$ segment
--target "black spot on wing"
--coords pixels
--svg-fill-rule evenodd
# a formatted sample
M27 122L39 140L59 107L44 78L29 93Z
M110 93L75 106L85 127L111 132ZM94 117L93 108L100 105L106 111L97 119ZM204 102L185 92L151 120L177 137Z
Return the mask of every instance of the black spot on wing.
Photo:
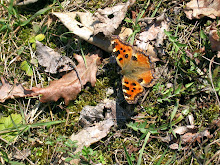
M114 49L118 44L117 42L114 42L113 45Z
M132 95L125 93L124 94L125 96L130 97Z
M128 54L125 54L125 58L128 58Z
M118 51L114 52L114 55L117 57L120 53L119 49Z
M136 83L132 83L133 86L136 86Z
M126 90L130 90L130 88L124 85L121 87Z
M119 61L122 61L124 59L120 58L119 57Z
M132 59L133 61L137 61L137 57L133 56L132 55Z
M143 79L141 78L139 79L138 80L139 83L143 82Z

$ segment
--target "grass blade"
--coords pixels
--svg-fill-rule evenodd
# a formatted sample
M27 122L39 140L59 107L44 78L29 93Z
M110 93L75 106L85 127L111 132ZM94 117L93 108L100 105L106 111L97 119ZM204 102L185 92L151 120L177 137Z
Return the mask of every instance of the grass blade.
M156 165L160 165L167 151L167 149L166 149L158 161Z
M145 138L144 143L140 151L140 154L138 160L137 165L140 165L142 160L142 156L146 145L148 140L149 140L150 134L150 132L148 132Z
M124 144L123 142L123 147L126 155L127 161L129 165L133 165L133 164L130 157Z

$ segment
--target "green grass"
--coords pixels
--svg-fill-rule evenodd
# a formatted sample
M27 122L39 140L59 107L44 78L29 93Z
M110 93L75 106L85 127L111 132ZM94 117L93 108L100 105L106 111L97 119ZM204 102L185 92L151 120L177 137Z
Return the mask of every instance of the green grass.
M41 103L35 98L18 98L8 100L0 104L0 120L7 120L10 124L5 128L0 129L0 151L1 163L20 164L48 164L63 152L67 155L66 160L80 159L82 164L95 164L99 163L106 164L153 164L157 165L162 164L203 164L218 161L218 146L220 135L218 128L213 122L219 118L219 106L217 100L220 94L219 61L215 58L215 62L210 65L210 61L217 53L212 51L206 28L213 22L217 22L206 17L199 20L188 20L182 10L177 14L173 13L175 4L171 0L165 1L160 0L154 1L150 0L146 1L139 0L128 10L127 17L121 24L132 29L133 33L130 37L131 43L143 29L139 23L139 19L145 16L150 17L158 17L164 10L171 19L169 31L165 31L166 36L163 47L165 55L161 56L157 66L162 68L164 72L153 87L146 89L149 93L143 104L134 106L134 112L142 117L137 120L129 120L122 126L113 128L107 137L88 147L84 147L82 151L77 154L73 152L77 147L77 143L70 141L68 137L82 129L78 122L80 112L85 105L96 105L101 102L107 97L105 93L107 88L113 87L116 92L121 84L120 76L117 72L117 66L113 64L101 65L95 88L89 87L81 92L76 99L66 107L62 99L51 103ZM94 46L88 43L79 41L64 25L51 16L50 12L62 12L70 10L74 5L70 4L64 7L60 2L55 0L46 2L42 1L22 7L13 5L14 1L9 3L1 2L0 7L0 36L2 40L0 46L0 76L4 75L10 82L18 81L28 88L32 85L41 84L47 86L51 78L57 78L55 74L48 76L41 67L36 66L31 62L35 48L35 40L43 34L45 38L41 41L48 46L72 58L72 53L86 54L93 50ZM199 143L192 144L190 150L186 151L180 150L171 150L168 143L162 141L159 137L165 137L168 133L177 139L177 143L181 146L180 136L174 133L174 129L179 126L185 126L189 124L187 120L189 113L194 116L194 122L199 131L209 130L213 136L209 139L205 138ZM78 11L88 11L93 13L104 5L105 1L96 0L88 2L84 1L77 1L79 6L74 9ZM30 149L31 154L23 161L12 158L11 154L18 150ZM14 114L18 114L21 119L18 123ZM132 12L136 12L136 18L132 20ZM127 104L122 101L121 106L127 108ZM114 93L110 98L115 99L118 95ZM202 47L206 48L205 53L200 51ZM106 60L111 56L105 53ZM67 112L70 112L67 124ZM49 19L53 19L51 23L47 24ZM179 5L184 7L185 1ZM78 48L80 42L80 51L76 52ZM113 1L111 6L119 1ZM11 137L5 139L6 135Z

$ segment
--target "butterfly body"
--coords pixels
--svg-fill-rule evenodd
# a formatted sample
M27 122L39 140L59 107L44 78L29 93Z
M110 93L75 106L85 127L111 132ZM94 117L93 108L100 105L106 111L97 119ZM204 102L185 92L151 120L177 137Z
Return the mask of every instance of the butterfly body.
M118 37L113 37L112 43L113 45L113 52L116 57L116 60L118 64L121 68L121 73L123 76L122 81L122 85L124 96L126 100L129 104L135 104L137 101L139 97L143 95L145 91L144 87L148 87L152 86L153 80L155 79L153 74L154 72L154 66L152 62L151 61L150 56L146 53L142 51L135 48L129 44L121 41Z

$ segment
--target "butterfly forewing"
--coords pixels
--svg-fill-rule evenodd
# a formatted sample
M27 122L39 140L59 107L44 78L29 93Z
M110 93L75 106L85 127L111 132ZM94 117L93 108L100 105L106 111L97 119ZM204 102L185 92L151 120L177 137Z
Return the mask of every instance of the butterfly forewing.
M130 60L132 56L132 47L129 45L124 44L117 38L112 41L113 45L113 54L115 55L118 65L123 68L123 66L127 65L127 64Z

